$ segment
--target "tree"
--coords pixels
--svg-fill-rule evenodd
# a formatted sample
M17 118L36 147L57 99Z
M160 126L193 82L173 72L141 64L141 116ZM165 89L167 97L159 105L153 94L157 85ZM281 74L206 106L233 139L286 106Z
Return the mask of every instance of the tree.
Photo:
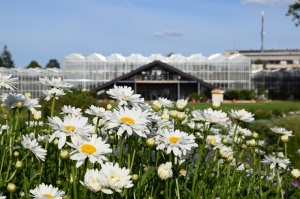
M41 67L38 63L37 61L33 60L33 62L32 60L26 68L41 68Z
M55 59L50 59L46 66L46 68L60 68L60 66L59 62Z
M15 67L14 62L11 57L11 53L7 50L7 46L5 45L3 50L2 53L0 64L1 67L9 68L13 68ZM2 64L1 66L1 62L2 60Z
M1 56L0 57L0 67L4 67L4 66Z
M293 16L292 21L295 21L295 25L297 26L300 25L300 0L297 1L293 4L290 5L287 13L285 14L288 16L292 16L292 18Z

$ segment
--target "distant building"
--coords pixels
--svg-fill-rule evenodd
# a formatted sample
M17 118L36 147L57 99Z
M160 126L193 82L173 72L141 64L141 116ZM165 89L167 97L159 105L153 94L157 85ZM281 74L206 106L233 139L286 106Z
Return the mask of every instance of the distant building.
M242 50L228 50L225 52L225 56L230 56L236 54L241 54L250 58L251 60L252 69L255 70L264 68L267 69L279 69L286 68L291 69L300 68L300 50L296 49L294 50Z
M62 68L65 80L79 88L84 87L90 89L94 89L104 84L131 72L154 61L159 61L175 68L185 73L223 90L228 90L235 89L239 90L251 88L251 71L250 58L246 57L241 54L237 54L227 57L220 54L216 54L206 57L200 54L194 54L187 57L180 54L173 54L169 57L162 56L161 54L153 54L148 57L145 57L140 54L133 54L127 57L125 57L119 54L113 54L107 57L100 54L95 53L88 56L84 56L80 54L72 54L63 58L63 66ZM155 71L158 73L161 71Z
M4 75L12 75L12 77L18 77L19 79L19 84L17 87L17 91L12 91L7 89L1 88L0 91L1 93L8 92L13 92L20 93L24 94L30 92L33 98L41 97L42 93L41 91L46 87L39 83L39 78L43 77L47 76L46 77L50 78L54 77L58 78L63 76L62 70L61 69L51 68L44 69L40 68L8 68L0 67L0 73Z

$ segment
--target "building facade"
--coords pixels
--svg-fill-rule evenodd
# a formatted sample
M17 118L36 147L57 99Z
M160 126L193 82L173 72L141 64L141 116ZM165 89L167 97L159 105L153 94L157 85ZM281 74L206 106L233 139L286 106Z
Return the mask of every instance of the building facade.
M188 57L183 56L180 54L173 54L169 57L165 57L160 54L153 54L149 57L145 57L139 54L133 54L127 57L125 57L119 54L113 54L107 57L96 53L88 56L84 56L80 54L72 54L63 58L63 66L62 68L65 81L73 84L80 88L84 87L89 89L93 89L112 80L128 73L138 68L148 64L154 61L160 61L178 69L185 73L195 77L215 86L223 90L239 89L251 89L251 69L250 58L247 57L240 54L237 54L227 57L220 54L216 54L206 57L200 54L194 54Z
M44 69L38 68L28 68L30 69L22 68L8 68L0 67L0 73L3 75L12 75L12 77L16 77L19 78L19 83L17 87L17 91L16 92L24 94L30 92L33 98L37 98L41 96L42 94L42 90L46 88L41 84L40 85L39 78L44 77L46 77L45 76L50 78L54 77L58 78L63 76L62 70L61 69L51 68ZM1 93L7 92L11 92L11 91L2 87L1 89Z
M243 54L243 55L248 57L251 59L252 67L253 70L265 68L266 69L291 69L300 68L300 50L296 49L294 50L262 50L264 51L258 50L228 50L225 52L225 56L230 56L236 54Z

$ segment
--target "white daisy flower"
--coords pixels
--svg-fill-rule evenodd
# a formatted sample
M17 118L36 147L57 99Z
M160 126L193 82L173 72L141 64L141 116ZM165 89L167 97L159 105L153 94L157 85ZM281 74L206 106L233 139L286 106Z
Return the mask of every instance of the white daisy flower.
M158 100L162 105L164 107L172 107L173 106L173 102L166 98L159 97Z
M76 167L80 167L84 162L87 157L91 163L99 162L102 166L104 160L105 161L109 161L108 160L105 156L105 154L111 153L112 151L109 144L108 144L95 134L94 133L91 137L87 138L87 140L83 139L79 136L72 136L71 139L72 143L68 143L68 145L74 148L75 150L71 152L71 154L70 159L75 160L77 161L76 166Z
M184 110L188 102L186 99L179 99L176 101L176 105L177 109L182 110Z
M120 168L118 163L114 164L109 162L106 162L102 167L101 172L100 170L101 179L103 179L108 187L111 189L115 190L117 192L122 192L122 189L125 188L129 188L133 187L133 184L131 179L130 170L125 168Z
M93 115L99 118L103 118L105 116L106 112L106 110L102 107L97 107L93 105L91 105L89 109L85 110L85 114L86 113L90 115Z
M67 136L71 136L78 135L82 137L88 137L93 127L86 122L88 122L88 118L79 116L79 117L64 116L64 120L63 122L59 117L56 116L52 118L54 119L48 118L49 124L55 131L50 137L49 141L51 142L54 138L59 138L58 147L60 149L64 146L66 142Z
M3 132L7 132L8 129L9 131L9 126L7 125L1 125L0 132L0 136Z
M2 97L3 101L6 106L12 109L14 109L18 107L20 108L24 108L28 109L33 112L37 110L34 109L42 106L38 104L38 99L34 99L28 98L24 95L23 94L9 93L10 94L2 95Z
M231 110L229 113L230 116L234 119L238 121L247 122L251 123L252 122L254 121L254 114L253 114L249 112L245 111L245 109L241 109L243 110Z
M110 95L110 97L115 99L119 100L119 105L122 106L132 105L132 106L136 107L140 104L144 103L144 99L139 97L142 95L138 94L134 94L134 92L131 87L123 86L118 86L114 85L114 88L110 89L106 93Z
M84 182L80 181L81 184L86 187L90 190L95 193L101 191L104 193L108 194L112 194L114 192L109 189L106 188L106 182L101 177L100 171L97 169L87 169L87 170L84 177Z
M292 131L289 131L284 128L280 127L275 127L277 126L270 128L271 131L280 135L290 136L294 136L293 135Z
M52 199L62 199L62 198L65 194L65 192L63 191L58 190L58 188L54 187L50 184L51 185L47 185L43 183L39 185L34 189L31 189L30 192L30 196L31 196L35 199L47 199L51 198Z
M61 77L55 78L57 77L52 77L51 81L48 77L45 76L44 78L39 78L40 83L44 85L48 86L52 88L58 88L66 90L71 90L69 89L73 87L73 85L62 80Z
M167 162L164 164L159 165L157 172L158 175L160 179L165 180L169 179L169 178L173 177L172 164L172 162Z
M62 110L61 114L68 115L74 117L81 116L82 114L81 109L79 108L73 107L69 105L67 105L69 106L65 105L60 109Z
M18 83L19 78L11 78L12 75L11 74L7 75L2 75L0 72L0 90L2 86L3 87L11 90L15 90L16 88L16 86Z
M222 141L221 143L222 139L219 135L208 135L206 139L206 145L207 147L215 149L216 148L221 148L219 147L223 146Z
M269 155L265 155L265 159L261 161L262 163L266 164L270 164L270 169L274 169L277 166L281 168L286 169L287 165L290 164L290 160L289 159L279 158L281 157L276 157Z
M0 199L6 199L6 196L3 196L3 194L4 193L0 192Z
M147 125L149 122L148 117L147 119L148 114L147 110L143 111L139 109L134 108L130 109L126 107L119 107L119 110L116 109L112 112L108 112L107 117L107 129L118 128L117 135L121 135L125 132L125 130L128 135L133 135L133 131L141 137L145 137L146 138L149 131Z
M160 150L167 149L167 153L168 155L171 151L173 152L175 156L181 157L182 155L186 155L187 151L191 151L193 147L197 147L198 146L195 142L195 136L191 134L190 136L186 133L179 130L171 131L167 129L159 129L155 138L157 146L156 149Z
M193 119L195 121L199 121L206 122L213 125L214 124L226 125L228 123L229 119L227 116L228 115L220 110L214 110L211 108L209 108L199 112L200 115Z
M52 88L48 90L42 90L42 93L46 96L45 100L48 101L52 99L54 96L56 100L57 99L58 99L59 96L62 96L66 94L63 89L52 87L54 88Z
M226 159L230 158L229 159L233 158L233 152L232 148L224 145L224 146L221 147L219 151L219 155L220 154L222 158Z
M47 153L47 151L39 146L36 139L31 139L29 135L24 136L23 134L22 136L23 140L22 138L21 144L25 147L23 148L26 148L32 151L38 160L40 160L44 161L45 159L45 157Z

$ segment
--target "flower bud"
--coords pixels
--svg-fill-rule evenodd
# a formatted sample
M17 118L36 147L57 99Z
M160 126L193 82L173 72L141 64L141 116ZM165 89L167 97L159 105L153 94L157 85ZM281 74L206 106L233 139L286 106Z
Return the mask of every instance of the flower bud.
M155 100L152 104L151 106L154 111L158 112L162 107L162 105L159 101Z
M139 179L139 175L137 174L133 174L131 177L133 181L138 181Z
M36 120L40 120L42 117L42 112L40 111L35 111L33 114L34 119Z
M18 102L16 105L17 108L22 108L23 106L22 102Z
M297 169L293 169L291 172L291 176L294 178L299 178L300 176L300 171Z
M215 103L214 101L212 105L214 109L218 109L220 106L220 102L219 101L215 101Z
M23 136L18 136L17 139L20 143L21 142L23 138L21 137Z
M155 146L155 139L153 138L148 138L146 141L147 146L151 148Z
M112 109L112 105L111 104L107 104L107 110L111 110Z
M171 118L175 119L177 116L178 112L176 110L172 110L171 112L170 110L170 114Z
M251 167L252 166L248 163L245 163L244 166L245 169L250 169Z
M242 144L241 147L242 149L246 149L247 147L247 145L246 144Z
M162 117L161 115L162 119L169 120L169 115L167 114L162 114Z
M259 134L255 132L253 132L252 136L254 137L252 138L258 139L259 138Z
M61 150L60 157L63 159L68 159L69 157L69 152L67 150L63 150L62 152Z
M285 143L287 143L289 141L289 137L285 135L281 136L281 141Z
M23 165L22 161L20 161L18 160L15 165L16 169L21 169Z
M63 182L62 181L58 179L56 182L57 185L59 185Z
M20 154L19 151L14 151L13 156L15 157L19 157Z
M88 90L86 88L82 88L81 91L83 93L84 93Z
M57 139L55 139L53 143L54 145L58 145L59 140Z
M25 93L25 95L27 98L31 98L31 93L27 92L29 93Z
M184 112L180 112L177 114L177 118L179 121L183 121L186 117L186 116Z
M3 114L2 116L4 120L7 120L8 119L8 115L7 114Z
M11 192L15 192L17 187L16 186L14 183L8 183L7 188L8 191Z
M256 142L254 139L252 139L249 141L249 145L252 147L256 146L257 143Z

